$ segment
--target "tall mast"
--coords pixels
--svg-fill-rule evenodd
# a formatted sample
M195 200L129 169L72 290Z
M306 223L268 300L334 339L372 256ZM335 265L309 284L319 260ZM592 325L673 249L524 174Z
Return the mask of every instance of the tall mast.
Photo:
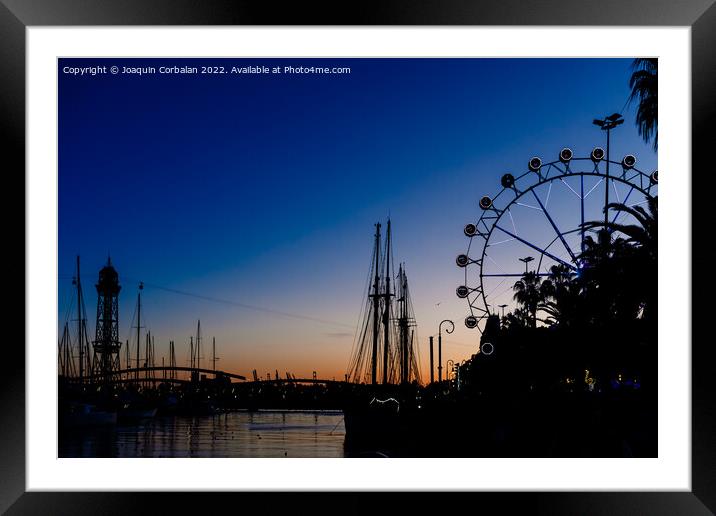
M145 335L145 361L144 365L145 369L145 387L149 387L149 378L150 372L148 369L150 366L150 333L148 330Z
M213 371L216 372L216 360L217 360L216 356L215 337L213 337L212 340L212 355L213 367Z
M373 300L373 334L372 357L371 380L373 385L377 385L377 366L379 330L379 307L380 303L379 282L380 232L381 223L376 223L375 246L375 272Z
M389 218L387 222L386 239L386 248L385 283L385 306L383 319L384 331L383 367L383 384L388 384L388 366L389 344L389 339L390 333L389 329L390 319L390 308L391 304L390 277L391 279L390 266L391 236L391 222Z
M76 259L77 277L76 275L77 297L77 315L79 355L79 372L80 382L84 383L84 360L83 337L83 333L81 311L82 302L81 295L82 295L80 279L80 258L78 254Z
M408 324L407 315L407 283L404 268L400 266L399 276L401 295L400 301L402 302L400 309L399 325L400 333L400 339L401 353L400 351L401 365L400 369L401 377L401 382L404 383L408 381L408 366L407 331Z
M143 283L140 281L137 300L137 339L136 362L135 378L138 383L139 378L140 356L140 346L141 342L140 339L141 317L141 292L143 288Z
M197 363L197 369L200 369L200 333L201 335L200 326L200 320L198 320L197 333L196 349Z
M193 336L190 336L190 365L191 369L194 369L195 359L193 341Z
M175 372L174 368L176 367L176 361L175 356L174 341L170 341L170 363L169 365L171 369L170 370L170 378L173 379L175 378Z

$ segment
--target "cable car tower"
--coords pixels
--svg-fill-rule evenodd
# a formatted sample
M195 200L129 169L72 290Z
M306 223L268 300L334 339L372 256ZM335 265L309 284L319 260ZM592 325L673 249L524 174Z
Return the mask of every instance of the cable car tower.
M93 374L101 377L105 383L111 382L116 372L120 370L120 354L121 344L119 340L118 317L118 295L121 289L118 280L118 274L111 263L109 256L107 263L99 272L99 277L96 287L98 295L96 325L96 335L93 344L94 353L92 366Z

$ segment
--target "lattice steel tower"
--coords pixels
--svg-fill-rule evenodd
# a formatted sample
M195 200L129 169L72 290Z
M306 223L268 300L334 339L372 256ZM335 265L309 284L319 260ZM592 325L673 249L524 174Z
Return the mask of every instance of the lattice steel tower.
M109 383L116 372L120 370L120 354L121 344L119 340L118 317L118 295L121 289L118 280L118 273L111 264L111 260L108 256L107 264L99 272L99 279L96 285L98 296L96 326L96 335L93 344L94 351L93 360L93 374L101 376L103 381Z

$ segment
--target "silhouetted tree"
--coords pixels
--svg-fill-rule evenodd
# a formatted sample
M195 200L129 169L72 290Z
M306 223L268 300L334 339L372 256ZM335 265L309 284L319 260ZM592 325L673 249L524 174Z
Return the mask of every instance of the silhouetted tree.
M653 137L653 145L656 150L658 146L658 104L657 100L658 86L658 58L636 58L632 64L632 73L629 84L631 91L629 102L638 101L638 108L636 118L636 122L639 133L647 143Z
M535 328L537 319L536 314L539 303L543 300L543 295L540 290L541 284L541 279L535 272L531 271L524 274L521 280L517 281L513 287L515 293L513 297L515 301L521 305L530 314L531 320L531 326Z
M543 281L540 289L543 300L538 306L538 310L545 312L547 316L544 322L551 325L570 326L574 324L578 318L580 294L581 288L579 282L575 281L575 273L567 265L557 264L550 268L548 279Z
M648 319L655 317L658 297L657 288L658 219L658 197L647 198L647 210L640 206L628 206L622 203L610 203L606 208L631 215L635 220L636 224L623 224L615 222L608 222L606 226L601 222L591 222L584 225L588 228L602 226L609 233L620 233L628 238L620 240L621 248L612 258L621 261L619 269L624 271L621 290L629 290L640 297L638 304L643 318ZM630 245L624 248L624 243Z

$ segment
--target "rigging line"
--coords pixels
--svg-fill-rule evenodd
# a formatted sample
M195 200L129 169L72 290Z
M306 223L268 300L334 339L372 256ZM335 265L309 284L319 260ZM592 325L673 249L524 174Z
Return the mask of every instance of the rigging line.
M256 311L278 315L290 318L310 321L328 325L344 327L353 329L355 326L344 323L326 320L305 315L281 311L269 308L252 305L235 301L218 298L160 286L145 282L143 286L177 294L217 303L229 305Z

